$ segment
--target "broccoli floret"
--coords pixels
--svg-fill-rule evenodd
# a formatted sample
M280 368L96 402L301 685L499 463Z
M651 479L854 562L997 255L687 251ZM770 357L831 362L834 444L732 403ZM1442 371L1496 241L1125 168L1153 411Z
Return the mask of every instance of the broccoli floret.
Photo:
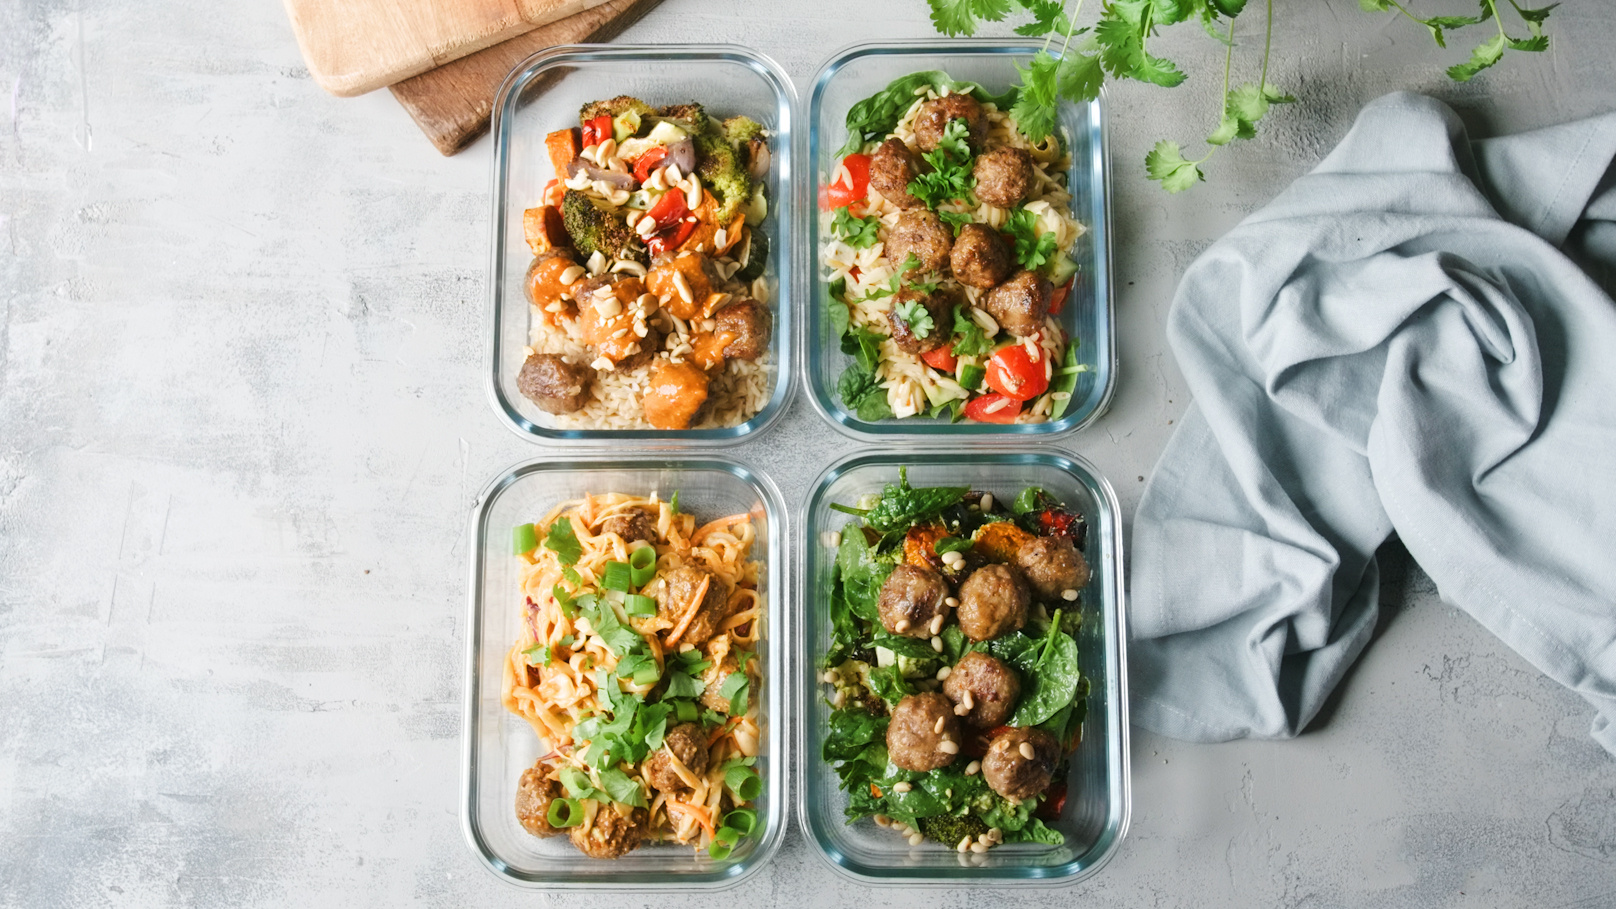
M580 123L585 123L602 115L606 115L615 118L625 113L633 113L643 118L653 113L653 108L639 99L631 96L623 95L611 99L595 101L585 105L580 109Z
M690 135L696 135L708 132L712 127L712 123L701 104L693 103L670 105L655 110L656 116L673 121Z
M961 816L945 815L921 818L917 822L920 831L926 837L950 847L956 847L966 836L975 839L988 832L989 828L987 824L972 813Z
M750 197L752 186L750 178L741 165L735 150L721 135L714 133L697 134L695 141L698 154L696 172L705 187L713 193L718 204L716 217L719 222L727 224Z
M745 116L734 116L723 121L723 126L725 137L731 145L737 148L745 146L753 139L762 137L763 128L759 123Z
M563 223L575 249L585 257L598 250L609 259L625 259L644 263L648 262L648 256L637 235L617 213L599 206L584 193L568 189L564 194L562 208Z

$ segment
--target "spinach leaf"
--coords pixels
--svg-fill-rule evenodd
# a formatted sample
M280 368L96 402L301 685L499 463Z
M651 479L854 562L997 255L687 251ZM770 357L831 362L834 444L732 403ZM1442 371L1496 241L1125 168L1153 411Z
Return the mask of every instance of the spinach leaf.
M876 622L879 618L877 605L880 589L895 566L890 560L881 559L868 543L861 529L856 526L849 526L844 529L837 557L837 563L849 609L857 617L867 622Z
M918 519L932 515L963 500L969 487L909 487L905 468L900 468L900 481L898 485L886 484L880 499L866 517L869 526L883 534L905 530Z
M1044 508L1046 502L1053 501L1041 487L1029 486L1022 490L1016 497L1011 506L1011 511L1019 516Z
M892 131L916 98L916 90L923 87L940 88L947 87L954 93L969 93L979 101L995 103L1002 110L1009 110L1017 96L1014 88L999 96L993 96L976 83L953 81L945 72L933 70L909 74L895 80L879 92L854 104L847 113L846 124L849 134L847 142L836 154L842 156L859 152L867 140L881 137Z
M858 759L870 743L883 742L890 717L874 715L862 710L842 709L832 713L829 723L829 731L821 749L823 758L826 762Z
M914 689L908 680L903 677L896 667L874 667L869 672L869 688L886 702L896 704L904 697L914 693Z
M1009 723L1015 726L1035 726L1048 720L1064 707L1070 706L1076 694L1081 677L1077 644L1073 638L1061 630L1057 615L1045 639L1035 644L1033 650L1021 655L1024 661L1029 654L1037 654L1031 670L1023 673L1022 696Z
M838 392L843 404L861 420L867 422L875 422L895 416L886 398L886 390L872 372L858 363L846 367L838 382Z
M884 648L898 655L913 659L926 660L936 659L941 655L931 647L929 640L890 634L883 631L875 634L872 640L872 646Z
M1050 828L1037 818L1031 818L1029 823L1020 829L1007 834L1004 842L1030 842L1059 846L1067 843L1064 835Z

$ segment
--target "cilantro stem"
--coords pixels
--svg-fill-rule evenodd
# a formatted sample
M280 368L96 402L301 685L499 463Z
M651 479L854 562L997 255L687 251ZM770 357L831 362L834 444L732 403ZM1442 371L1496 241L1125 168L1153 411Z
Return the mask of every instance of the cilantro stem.
M1228 33L1226 45L1226 55L1223 84L1222 104L1220 114L1220 122L1227 116L1229 91L1232 63L1232 55L1234 44L1233 36L1234 32L1234 18L1230 17L1228 24Z
M1268 87L1266 77L1268 69L1271 49L1273 17L1273 0L1267 0L1266 9L1267 16L1265 44L1259 91L1266 95Z
M1496 0L1485 0L1485 5L1490 11L1496 23L1499 35L1507 43L1509 39L1505 31L1504 24Z

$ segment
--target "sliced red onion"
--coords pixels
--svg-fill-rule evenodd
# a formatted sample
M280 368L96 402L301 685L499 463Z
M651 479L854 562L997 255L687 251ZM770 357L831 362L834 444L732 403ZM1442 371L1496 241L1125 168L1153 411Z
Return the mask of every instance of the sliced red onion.
M696 161L694 143L690 138L684 138L667 146L667 154L663 161L661 166L677 165L680 173L686 175L695 172Z

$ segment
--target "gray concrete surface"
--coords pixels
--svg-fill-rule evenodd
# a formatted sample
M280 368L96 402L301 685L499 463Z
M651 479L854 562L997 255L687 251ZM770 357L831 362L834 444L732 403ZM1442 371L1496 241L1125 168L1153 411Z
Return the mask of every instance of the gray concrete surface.
M537 450L499 425L485 402L482 379L489 144L441 159L386 93L338 101L310 81L278 2L0 3L0 906L629 906L643 899L521 893L482 870L460 838L457 796L467 510L484 480ZM1616 763L1585 737L1590 711L1440 600L1427 578L1394 551L1386 627L1317 729L1295 741L1189 746L1135 731L1133 827L1117 859L1088 884L1017 896L1018 904L1054 907L1616 906ZM1218 48L1190 26L1159 40L1196 78L1175 92L1124 84L1113 92L1122 385L1108 416L1063 445L1091 457L1114 482L1128 511L1187 401L1160 329L1178 274L1210 241L1309 167L1342 135L1360 104L1393 88L1427 89L1453 102L1480 133L1524 129L1616 107L1616 35L1606 0L1568 0L1553 17L1554 49L1458 87L1439 73L1466 50L1436 51L1410 22L1360 12L1352 0L1280 3L1275 78L1304 102L1276 112L1259 140L1216 156L1210 184L1171 199L1143 181L1137 164L1154 139L1201 136L1215 115ZM853 38L927 36L922 2L668 0L623 40L744 40L778 59L803 87L821 59ZM998 905L962 892L862 891L840 882L794 832L769 869L720 901L774 907ZM778 430L736 452L798 498L819 465L851 449L800 400ZM656 905L713 905L713 898L667 898Z

